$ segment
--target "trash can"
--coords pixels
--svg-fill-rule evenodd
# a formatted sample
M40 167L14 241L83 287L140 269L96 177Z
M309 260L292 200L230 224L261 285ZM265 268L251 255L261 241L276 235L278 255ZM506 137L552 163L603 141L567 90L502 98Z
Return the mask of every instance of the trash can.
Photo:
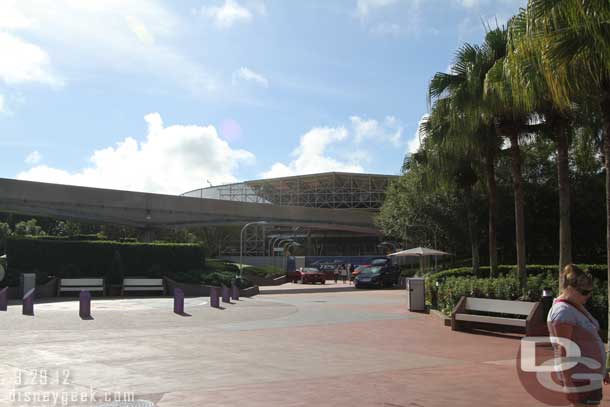
M36 288L36 274L34 273L23 273L20 277L20 293L22 298L28 292L32 289Z
M407 278L406 281L407 306L409 311L421 312L425 311L425 282L424 278Z

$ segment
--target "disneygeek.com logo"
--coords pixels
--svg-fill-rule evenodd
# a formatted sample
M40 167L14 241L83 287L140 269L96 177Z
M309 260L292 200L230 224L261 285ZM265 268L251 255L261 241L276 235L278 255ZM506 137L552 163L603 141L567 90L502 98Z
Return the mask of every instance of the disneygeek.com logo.
M529 394L538 400L546 404L560 406L578 403L587 404L599 404L605 374L605 370L599 360L599 355L592 351L592 342L587 340L587 336L578 336L579 343L569 338L550 336L542 337L525 337L521 339L520 347L517 359L517 367L520 381ZM590 357L591 353L598 358Z

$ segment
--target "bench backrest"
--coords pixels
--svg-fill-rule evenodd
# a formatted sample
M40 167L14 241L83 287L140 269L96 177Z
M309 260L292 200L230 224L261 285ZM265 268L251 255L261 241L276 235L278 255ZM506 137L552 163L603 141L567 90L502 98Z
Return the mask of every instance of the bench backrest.
M60 287L95 287L104 286L104 278L68 278L66 279L60 279Z
M465 310L472 311L480 311L496 313L501 313L528 316L536 303L532 302L501 300L476 298L467 297L465 305Z
M163 279L159 278L160 279L138 278L124 278L123 282L123 286L135 286L140 287L153 286L157 287L158 286L163 286Z

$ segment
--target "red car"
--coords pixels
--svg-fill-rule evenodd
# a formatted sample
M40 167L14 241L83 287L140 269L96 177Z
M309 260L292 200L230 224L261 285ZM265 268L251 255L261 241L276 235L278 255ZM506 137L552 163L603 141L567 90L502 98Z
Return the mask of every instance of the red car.
M325 274L316 268L303 268L299 270L300 276L300 282L304 284L307 283L314 283L318 282L325 285L326 278Z

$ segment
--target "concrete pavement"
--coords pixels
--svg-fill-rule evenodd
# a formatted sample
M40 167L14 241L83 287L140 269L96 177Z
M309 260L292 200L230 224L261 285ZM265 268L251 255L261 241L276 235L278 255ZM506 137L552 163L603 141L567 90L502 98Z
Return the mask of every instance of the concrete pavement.
M542 406L524 391L518 380L514 362L519 342L518 337L477 335L450 331L435 316L406 312L404 292L395 290L367 291L333 293L279 294L243 299L220 310L210 308L205 298L188 299L185 308L190 317L171 314L171 299L94 300L92 310L94 321L79 320L76 302L54 302L37 305L35 317L21 316L19 306L10 306L8 313L0 313L0 405L79 406L127 406L135 403L111 403L112 397L141 400L139 405L164 407L213 405L218 406L469 406L483 403L487 406ZM51 399L35 405L22 400L27 396L46 395ZM63 401L75 395L88 399Z

